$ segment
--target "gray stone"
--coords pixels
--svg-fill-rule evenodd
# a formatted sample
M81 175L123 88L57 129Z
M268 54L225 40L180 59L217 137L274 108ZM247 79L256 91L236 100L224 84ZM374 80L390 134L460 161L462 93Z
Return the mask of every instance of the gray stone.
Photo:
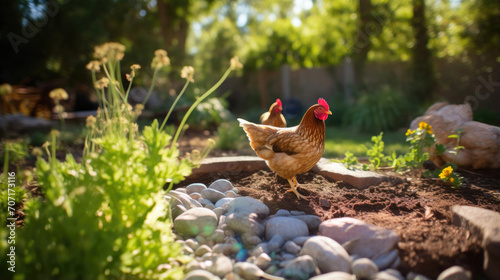
M202 234L206 236L210 236L215 230L217 225L217 217L213 211L203 208L192 208L177 217L174 221L174 228L176 232L185 237L194 237L198 235L198 234Z
M458 226L467 229L474 236L482 241L482 245L484 249L484 260L483 267L486 275L492 279L500 279L500 252L500 213L494 211L472 206L454 206L451 208L453 215L453 223Z
M361 258L354 260L352 264L352 271L355 276L359 279L367 279L372 278L375 274L379 272L379 270L375 263L371 260L367 258Z
M207 253L213 252L212 251L212 250L209 246L205 245L203 245L199 246L194 252L196 257L197 256L200 257L206 254Z
M281 252L281 254L279 255L282 261L292 260L296 258L296 255L287 253L285 252Z
M268 254L270 254L269 245L268 243L260 243L251 250L250 255L253 256L258 256L263 253Z
M203 270L197 269L199 270L194 270L190 272L184 276L183 280L216 280L216 279L220 280L220 278L205 270Z
M301 211L294 210L290 211L291 215L296 216L297 216L305 215L305 212Z
M286 241L283 247L284 250L288 253L293 254L295 255L299 253L301 249L301 247L296 244L292 241Z
M200 199L201 195L200 193L195 192L188 195L193 199L197 201Z
M218 208L214 208L212 211L216 214L219 219L220 217L220 216L224 215L227 211L224 209L220 207L216 207Z
M254 264L258 266L260 269L265 270L270 266L272 260L269 255L263 252L264 253L259 254L255 259Z
M230 197L227 197L223 198L217 201L215 204L216 207L223 207L223 205L233 200L235 198Z
M427 277L423 275L412 272L409 272L407 275L406 279L409 280L432 280L432 279Z
M294 218L299 219L307 224L308 228L310 232L314 232L318 231L319 226L322 222L321 218L315 215L299 215L297 216L291 216Z
M224 278L222 279L225 280L245 280L239 276L239 275L234 272L229 272L231 273L226 274Z
M227 257L224 255L219 255L217 256L213 256L211 260L212 260L212 265L208 267L208 271L212 273L217 276L222 277L229 273L233 270L233 265L231 259Z
M405 280L405 278L398 270L392 269L387 269L378 273L374 276L374 279L379 280L379 279L382 280Z
M186 193L189 194L196 193L200 193L200 195L202 191L207 188L204 184L200 183L195 183L188 185L186 188Z
M198 201L202 206L203 207L208 206L206 205L210 205L214 206L215 209L215 205L208 199L202 197L202 199L201 197Z
M257 236L262 236L265 229L263 225L261 224L257 214L253 213L232 213L226 216L226 224L229 229L237 233L250 233Z
M291 215L290 211L284 209L280 209L276 212L275 216L291 216Z
M391 273L389 273L385 271L381 271L374 275L372 279L375 280L404 280L404 278L400 278L395 275Z
M332 239L327 237L321 236L316 236L308 239L305 243L300 253L302 255L308 255L312 257L315 261L322 273L337 271L350 272L351 268L351 260L348 253L339 243Z
M189 273L190 272L196 270L203 269L206 267L196 260L193 260L187 264L185 270L185 272Z
M224 231L220 229L216 229L212 235L211 234L210 238L215 244L221 243L224 243L225 237Z
M373 259L373 261L377 266L379 270L383 270L390 267L396 262L398 261L399 257L398 251L399 250L395 249L388 253L382 254Z
M179 205L175 205L171 206L171 216L174 221L178 216L187 211L187 209L181 204L177 204Z
M241 249L242 248L240 244L237 243L233 244L223 243L225 244L218 244L214 245L212 252L215 254L223 254L227 256L238 253Z
M440 273L437 279L438 280L470 280L471 278L471 273L463 268L463 267L458 266L454 266L447 269Z
M370 171L352 170L347 169L343 164L336 162L332 162L328 159L322 158L312 170L313 171L329 179L346 182L350 185L359 189L364 189L370 186L377 185L384 181L388 179L388 177L375 172Z
M173 190L168 193L168 196L176 197L177 199L181 201L183 206L187 209L189 209L197 207L202 207L202 205L197 201L193 199L188 195L185 193Z
M253 198L249 197L238 197L235 198L227 204L224 205L228 211L228 214L235 213L255 213L262 219L269 215L269 208L263 203Z
M175 191L182 192L183 193L187 193L185 188L176 188Z
M208 204L203 207L210 210L214 210L215 208L216 207L212 204Z
M308 255L304 255L294 259L287 264L283 271L283 275L286 279L307 280L316 275L318 270L312 258Z
M200 244L199 244L197 240L193 238L192 238L185 240L185 245L186 245L191 248L191 249L196 250L196 248L198 248Z
M219 200L226 197L224 193L221 192L214 189L208 188L204 190L203 190L201 194L202 197L209 200L210 201L214 204Z
M275 234L268 243L267 246L270 252L272 252L278 250L284 243L285 242L283 238L280 234Z
M244 246L247 247L254 247L254 246L259 244L262 243L262 239L259 237L251 233L243 233L241 236L241 240Z
M261 270L257 265L251 263L245 262L239 262L234 265L234 272L235 272L240 276L247 280L257 280L261 277L274 280L282 280L283 278L270 275Z
M333 272L327 273L312 277L310 280L356 280L354 275L352 275L348 273L339 271L337 271Z
M237 194L232 190L228 191L225 192L226 197L230 198L234 198L237 197Z
M274 217L267 222L266 227L266 239L269 240L276 234L281 235L285 241L287 240L291 240L299 236L309 236L309 231L306 223L298 219L290 217Z
M209 187L210 189L214 189L220 192L224 193L233 189L234 187L230 181L223 179L219 179L212 183Z
M304 244L311 236L301 236L294 238L292 241L296 244L300 246L303 246Z
M345 217L332 219L322 222L319 228L319 235L327 236L335 240L341 244L349 243L344 246L349 253L357 255L361 257L372 258L378 255L386 253L396 248L400 237L394 231L370 224L364 222L354 218Z

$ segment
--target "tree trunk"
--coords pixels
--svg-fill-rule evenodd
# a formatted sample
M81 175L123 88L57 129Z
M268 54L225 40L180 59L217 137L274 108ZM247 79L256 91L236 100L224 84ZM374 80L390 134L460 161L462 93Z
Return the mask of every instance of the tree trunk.
M429 100L432 96L433 90L435 86L435 81L434 72L432 64L432 54L428 47L429 38L425 14L425 0L413 0L413 11L412 26L415 38L415 43L412 52L412 74L413 76L412 91L414 97L418 98L418 101L422 103Z
M364 69L367 60L367 56L371 46L370 36L377 30L372 30L374 27L381 28L375 20L372 14L373 7L371 1L372 0L359 0L359 6L358 8L359 18L357 30L355 37L354 46L353 61L354 66L355 82L359 87L363 87L365 83Z
M188 17L189 11L190 1L187 0L180 5L174 4L172 0L158 0L157 3L160 22L161 33L165 43L165 47L171 60L171 64L174 69L182 67L186 52L185 49L187 34L189 28L189 24L186 18Z

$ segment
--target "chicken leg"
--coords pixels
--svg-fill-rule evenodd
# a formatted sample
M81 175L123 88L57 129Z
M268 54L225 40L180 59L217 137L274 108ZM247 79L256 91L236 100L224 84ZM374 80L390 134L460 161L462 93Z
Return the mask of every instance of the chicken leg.
M291 179L287 179L291 187L291 190L286 191L295 193L298 198L299 199L304 198L304 199L308 197L303 195L301 195L297 190L298 185L299 187L299 183L297 181L295 176Z

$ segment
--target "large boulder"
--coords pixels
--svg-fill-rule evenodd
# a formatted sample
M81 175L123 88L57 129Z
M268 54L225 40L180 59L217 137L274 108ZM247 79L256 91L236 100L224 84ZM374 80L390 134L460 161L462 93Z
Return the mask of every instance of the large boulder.
M443 166L446 162L455 162L458 166L467 167L471 167L475 169L484 168L500 168L500 127L490 125L473 121L473 113L469 104L451 105L445 102L441 102L433 105L426 111L424 115L413 120L410 126L412 130L418 128L420 122L425 122L431 125L438 144L444 144L447 151L440 155L434 155L430 157L430 160L439 167ZM447 137L461 128L463 132L460 138L460 143L465 149L459 150L456 159L454 154L450 153L456 146L456 139ZM429 154L435 154L434 150Z

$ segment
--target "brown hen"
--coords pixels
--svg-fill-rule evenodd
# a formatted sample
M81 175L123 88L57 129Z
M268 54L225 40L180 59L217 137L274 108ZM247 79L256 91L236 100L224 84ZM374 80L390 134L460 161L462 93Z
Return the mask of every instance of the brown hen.
M328 105L324 99L320 98L318 104L314 105L307 110L298 126L287 128L280 128L267 125L260 125L252 123L242 119L237 119L249 138L251 147L259 157L265 160L270 169L277 173L281 177L287 179L291 187L291 191L295 193L299 199L305 197L297 191L298 183L295 176L308 171L317 163L324 153L325 131L325 126L324 122L331 113Z
M280 99L276 99L276 103L275 101L270 107L269 111L262 114L260 118L260 120L261 124L274 126L277 127L286 127L286 121L282 113L283 108L282 107L282 103Z

